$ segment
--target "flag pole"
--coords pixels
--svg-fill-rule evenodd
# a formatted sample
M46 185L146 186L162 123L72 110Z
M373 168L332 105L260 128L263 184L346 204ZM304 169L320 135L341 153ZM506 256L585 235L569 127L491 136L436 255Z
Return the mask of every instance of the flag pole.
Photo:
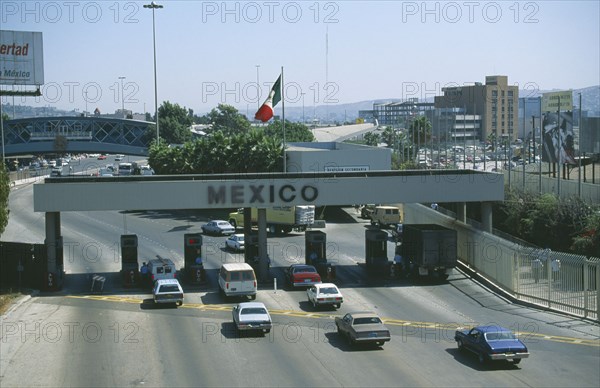
M283 172L285 173L287 172L286 151L286 143L285 120L285 105L284 86L283 65L281 68L281 89L282 111L282 121L283 143Z

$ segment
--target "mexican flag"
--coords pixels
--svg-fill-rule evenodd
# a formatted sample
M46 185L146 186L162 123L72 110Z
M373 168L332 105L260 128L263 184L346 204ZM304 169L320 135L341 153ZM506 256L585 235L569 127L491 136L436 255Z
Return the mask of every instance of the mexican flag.
M266 122L271 119L274 115L274 107L278 104L281 99L281 74L275 83L272 88L267 98L263 104L255 114L255 119L263 122Z

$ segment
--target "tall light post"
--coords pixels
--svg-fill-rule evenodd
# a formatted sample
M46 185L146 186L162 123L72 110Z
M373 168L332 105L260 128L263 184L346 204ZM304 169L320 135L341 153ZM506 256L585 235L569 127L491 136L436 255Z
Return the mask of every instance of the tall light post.
M119 78L121 83L121 91L122 109L122 113L125 117L124 102L124 91L123 80L127 77L121 76L117 78Z
M305 124L305 102L304 97L306 93L302 92L301 91L302 101L302 123Z
M259 75L259 71L260 65L255 65L256 67L257 86L257 112L260 108L260 90Z
M157 146L160 142L159 133L159 124L157 94L157 82L156 59L156 52L155 29L155 9L163 8L163 6L156 3L153 1L149 4L142 5L145 8L152 9L152 15L153 37L153 41L154 63L154 78L155 100L155 109L156 131L156 136Z

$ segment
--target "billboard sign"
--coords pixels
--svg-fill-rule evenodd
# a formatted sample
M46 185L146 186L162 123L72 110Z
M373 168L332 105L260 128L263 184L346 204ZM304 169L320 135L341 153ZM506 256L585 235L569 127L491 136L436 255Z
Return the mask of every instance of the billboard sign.
M547 112L542 119L542 135L543 139L542 158L542 162L565 164L576 164L575 157L575 150L574 143L575 136L573 128L573 116L572 112L560 112L560 116L557 112ZM561 107L562 105L562 97L561 99Z
M38 86L44 84L43 61L43 47L42 32L37 32L0 30L0 85L33 85Z
M542 94L542 112L570 111L572 111L573 107L572 90L567 90L569 91L550 92ZM560 100L560 108L558 105Z

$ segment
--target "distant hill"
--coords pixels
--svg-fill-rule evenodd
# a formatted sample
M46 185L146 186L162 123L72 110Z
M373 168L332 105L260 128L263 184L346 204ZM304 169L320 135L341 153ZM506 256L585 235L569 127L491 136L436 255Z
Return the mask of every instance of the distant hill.
M359 110L372 110L374 103L389 102L402 102L401 98L389 98L385 99L367 100L352 103L320 105L314 106L304 106L304 119L307 124L312 123L315 118L321 122L354 122L358 116ZM573 90L574 104L577 107L579 103L579 92L582 96L583 111L588 111L588 116L600 117L600 86L591 86L584 88ZM78 116L82 112L62 110L52 107L35 107L20 105L14 107L15 118L29 117L52 116ZM295 106L286 108L286 119L292 121L302 121L303 117L303 108ZM557 90L541 90L537 91L525 90L519 90L519 97L537 97L544 93ZM9 104L3 104L2 111L12 117L13 107ZM237 109L243 114L246 110L246 107ZM424 102L433 102L433 98L428 98ZM280 114L279 106L276 108L277 114ZM251 115L255 112L250 112Z
M314 117L322 121L327 117L332 121L344 122L345 121L354 121L358 116L359 110L372 110L374 103L389 102L400 102L404 100L398 98L386 98L388 99L367 100L358 102L341 104L321 105L314 107L305 106L304 113L306 123L311 123ZM583 111L588 111L588 116L600 116L600 86L592 86L573 90L574 105L578 108L579 100L578 96L581 92L582 98ZM286 119L293 121L302 121L302 107L288 107L286 110ZM535 91L527 90L519 90L519 97L539 97L541 94L558 90L539 90ZM433 102L434 97L423 100L423 102Z

